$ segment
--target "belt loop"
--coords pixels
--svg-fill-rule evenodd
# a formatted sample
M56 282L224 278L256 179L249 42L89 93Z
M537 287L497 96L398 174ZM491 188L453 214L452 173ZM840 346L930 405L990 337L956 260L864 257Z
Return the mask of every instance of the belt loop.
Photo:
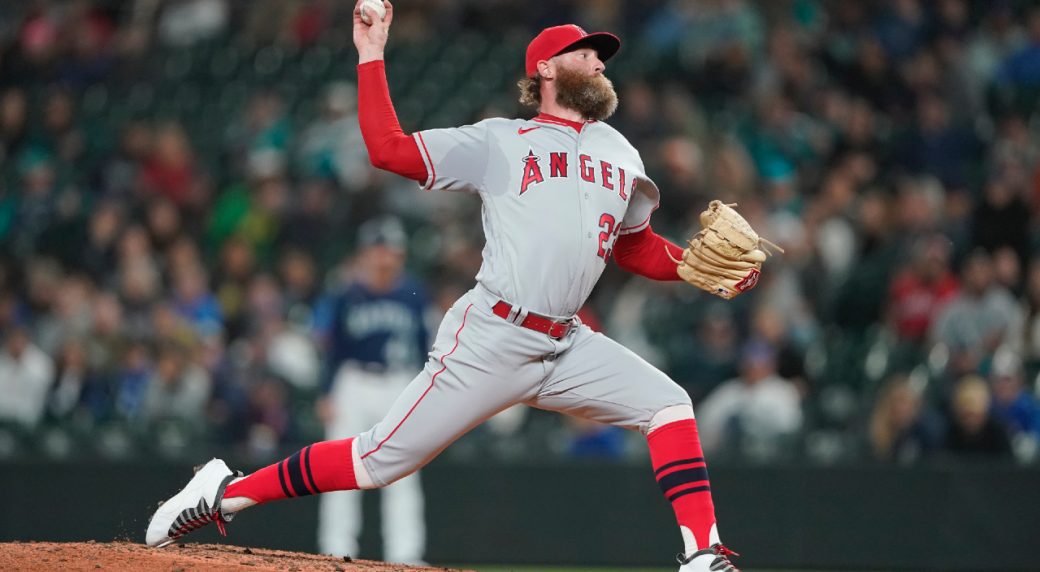
M528 316L529 312L528 310L520 306L516 306L512 308L510 313L514 315L511 320L514 324L522 326L524 322Z

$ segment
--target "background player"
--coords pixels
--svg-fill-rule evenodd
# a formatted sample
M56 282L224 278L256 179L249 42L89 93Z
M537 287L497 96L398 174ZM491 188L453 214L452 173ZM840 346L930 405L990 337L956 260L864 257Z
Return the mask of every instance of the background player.
M328 341L326 395L318 404L328 440L344 439L358 434L379 422L424 362L428 346L428 335L425 323L428 301L422 287L404 273L407 238L402 224L397 218L388 216L369 220L361 226L358 236L359 248L356 278L333 300L333 319ZM423 494L418 471L381 490L381 520L385 561L421 565L425 541ZM338 556L358 556L358 540L362 525L361 495L357 492L337 491L321 496L318 543L321 552Z
M646 175L639 154L618 132L602 121L612 114L618 101L602 64L620 48L620 41L610 33L588 34L573 24L545 29L528 45L521 101L538 106L540 114L531 120L494 119L455 129L435 129L406 136L398 124L386 83L383 54L393 13L388 1L386 17L366 26L355 8L354 41L359 51L359 117L372 164L421 182L423 188L477 193L482 200L486 244L477 286L455 303L443 320L425 366L377 425L354 438L316 443L279 462L238 480L220 459L211 461L151 518L147 543L162 546L210 521L221 527L239 510L271 500L331 491L385 486L422 467L462 434L515 402L564 412L642 432L646 436L656 479L673 507L685 545L680 571L735 571L718 536L709 482L689 396L664 374L621 346L574 319L612 255L624 269L658 280L679 280L674 261L682 251L650 230L650 216L659 203L659 190Z

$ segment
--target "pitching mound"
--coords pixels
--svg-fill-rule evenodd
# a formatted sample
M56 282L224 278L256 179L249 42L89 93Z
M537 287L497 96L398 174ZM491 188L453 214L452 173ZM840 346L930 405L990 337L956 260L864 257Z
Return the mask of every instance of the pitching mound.
M343 572L366 571L399 572L449 570L444 568L415 567L366 561L347 561L340 558L282 551L207 544L181 544L158 550L127 542L103 543L96 542L64 543L30 542L26 543L0 543L0 570L49 570L88 571L107 570L123 572L148 571L206 571L265 572L269 571L310 572Z

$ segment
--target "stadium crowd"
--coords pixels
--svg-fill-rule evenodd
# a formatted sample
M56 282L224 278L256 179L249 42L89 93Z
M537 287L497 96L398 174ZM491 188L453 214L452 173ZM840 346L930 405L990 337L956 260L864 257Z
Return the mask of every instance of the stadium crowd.
M1040 256L1040 6L1007 0L752 1L748 0L571 0L559 2L399 0L387 69L406 131L525 113L515 101L524 44L543 26L567 21L620 34L625 47L607 68L622 101L613 123L638 149L663 194L654 229L678 243L698 228L697 215L712 198L736 203L756 228L787 251L767 261L759 287L728 303L681 284L652 283L610 267L582 314L598 327L670 374L693 396L709 456L772 463L798 454L821 462L868 459L905 464L928 458L1002 457L1035 463L1040 435ZM203 442L264 460L321 434L314 406L328 372L321 356L329 326L328 298L351 279L357 227L372 216L392 212L409 227L409 270L429 286L442 310L471 285L481 258L480 204L474 197L422 194L409 182L370 168L356 120L349 2L193 0L37 0L0 5L0 454L179 454ZM566 456L613 458L644 454L634 441L610 428L514 410L458 444L459 455L481 449L503 455L548 451Z

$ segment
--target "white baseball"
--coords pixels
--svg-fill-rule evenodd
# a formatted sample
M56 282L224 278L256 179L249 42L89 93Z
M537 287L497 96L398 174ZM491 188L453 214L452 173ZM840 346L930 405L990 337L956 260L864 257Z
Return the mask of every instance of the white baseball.
M376 15L381 20L386 16L386 8L381 0L363 0L360 7L360 15L363 22L367 25L371 25L372 23L370 13Z

